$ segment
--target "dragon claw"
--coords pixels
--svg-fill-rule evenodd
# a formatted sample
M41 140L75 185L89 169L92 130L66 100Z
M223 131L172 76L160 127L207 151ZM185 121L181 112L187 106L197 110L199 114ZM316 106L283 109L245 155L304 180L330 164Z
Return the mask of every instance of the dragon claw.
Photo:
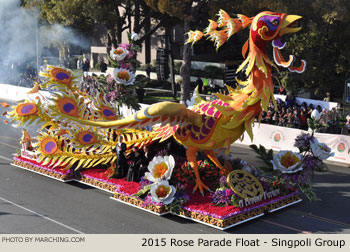
M203 197L204 195L204 190L211 191L208 186L205 185L201 180L197 180L196 183L196 184L193 190L193 194L198 188L199 190Z

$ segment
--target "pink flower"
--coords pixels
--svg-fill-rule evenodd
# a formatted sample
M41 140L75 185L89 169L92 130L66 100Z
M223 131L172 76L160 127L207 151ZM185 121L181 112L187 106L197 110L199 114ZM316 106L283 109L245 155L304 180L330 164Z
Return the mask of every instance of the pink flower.
M232 190L230 189L226 189L225 191L225 195L228 197L232 196Z
M110 82L114 81L114 79L112 75L110 74L109 74L106 80L107 82L108 83L112 83Z
M120 66L120 68L129 69L131 69L131 64L126 63L122 63L121 61Z
M125 60L127 60L131 58L135 55L134 51L130 50L129 49L129 53L126 55Z
M118 47L121 47L127 50L129 50L130 44L128 43L123 43L118 45L120 46Z

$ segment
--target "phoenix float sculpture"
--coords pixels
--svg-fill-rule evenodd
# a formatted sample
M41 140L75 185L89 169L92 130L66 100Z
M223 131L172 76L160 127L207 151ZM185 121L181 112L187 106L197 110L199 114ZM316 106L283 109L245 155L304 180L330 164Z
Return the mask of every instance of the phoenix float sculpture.
M124 135L128 146L147 144L156 140L163 141L172 137L187 148L186 155L189 162L194 171L196 182L194 190L204 191L209 189L200 179L196 157L197 151L203 151L220 169L225 170L216 155L215 149L228 148L247 131L253 140L252 125L256 116L264 110L266 111L271 100L275 103L273 92L272 69L280 66L301 74L305 69L306 63L302 60L300 66L294 68L294 56L290 56L287 62L279 51L287 45L281 41L281 37L286 34L298 32L301 28L296 26L300 16L265 11L251 18L242 15L232 18L224 11L220 9L218 22L209 19L210 25L203 31L189 31L187 43L195 43L203 37L207 37L212 40L217 48L224 44L232 35L250 25L249 38L242 48L242 54L245 59L236 72L243 71L247 77L245 81L237 80L241 88L234 89L228 86L229 95L215 94L218 99L211 101L205 101L195 94L191 101L193 106L188 108L182 104L170 102L160 102L141 110L126 118L118 119L116 111L105 99L105 95L101 94L94 97L88 97L78 91L76 87L76 80L71 71L51 66L43 75L50 79L40 87L48 87L54 91L47 106L41 100L35 101L26 101L14 107L12 111L8 113L8 117L22 124L27 125L36 122L43 122L42 131L37 138L37 142L34 146L38 147L39 161L43 161L47 164L72 166L75 162L77 168L82 167L87 168L101 164L107 164L115 161L116 157L111 151L111 146L115 146L116 142L112 136L114 132ZM272 42L274 63L266 54L266 47ZM155 131L151 132L141 129L153 125L160 125Z

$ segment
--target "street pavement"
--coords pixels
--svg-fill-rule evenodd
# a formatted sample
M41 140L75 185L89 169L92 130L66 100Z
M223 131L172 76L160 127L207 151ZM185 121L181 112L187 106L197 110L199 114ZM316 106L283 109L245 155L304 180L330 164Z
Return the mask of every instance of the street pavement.
M313 180L313 187L321 201L311 202L304 198L302 202L287 208L223 231L219 230L169 214L161 217L152 214L110 199L112 194L75 182L65 183L10 165L13 155L19 147L19 139L21 135L21 129L12 127L3 123L6 117L0 117L0 234L74 234L78 233L95 234L216 234L259 234L330 233L350 233L350 216L348 211L350 207L350 170L348 166L331 163L327 164L329 171L324 173L315 173ZM245 147L235 145L230 149L234 155L253 164L259 163L254 152ZM0 115L6 110L1 107ZM31 127L29 131L34 131L36 127Z

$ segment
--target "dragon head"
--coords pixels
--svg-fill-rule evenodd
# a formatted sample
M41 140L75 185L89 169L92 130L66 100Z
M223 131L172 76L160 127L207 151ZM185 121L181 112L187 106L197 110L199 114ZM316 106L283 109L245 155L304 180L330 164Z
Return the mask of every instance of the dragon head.
M287 61L284 59L280 51L282 49L286 46L286 43L281 41L281 37L286 34L294 33L300 31L302 27L297 27L298 20L302 18L301 16L293 15L288 15L284 13L276 13L268 11L265 11L260 13L251 19L250 37L242 48L242 55L246 59L238 69L237 73L247 67L245 72L248 77L251 72L253 67L255 66L267 76L269 74L265 63L274 67L277 68L276 65L287 68L292 72L302 73L305 69L307 63L302 59L300 67L293 67L292 65L296 59L292 54ZM273 49L273 53L275 64L272 63L266 54L266 48L268 43L272 43ZM249 54L246 58L246 54L249 47Z
M250 25L250 33L249 38L243 46L242 50L242 54L245 59L237 69L236 73L244 71L246 76L245 81L236 79L240 87L235 89L228 87L229 95L214 94L221 100L229 104L225 107L216 104L212 105L225 116L230 118L230 122L221 126L228 129L234 129L244 122L245 129L251 138L253 137L251 125L254 121L254 117L263 110L267 111L270 100L276 105L274 97L274 85L272 79L272 67L277 69L277 65L288 69L293 72L301 73L305 70L306 62L302 59L300 67L293 67L292 65L295 60L294 56L290 55L288 61L284 60L280 50L284 48L286 44L280 41L281 37L286 34L298 32L302 27L297 27L297 21L303 17L295 15L288 15L284 13L276 13L268 11L261 12L254 17L248 17L241 14L236 14L237 18L231 18L227 12L220 10L218 14L219 17L217 21L209 20L210 24L203 32L197 30L188 32L188 39L186 43L190 43L194 44L204 36L213 41L217 49L222 45L234 34ZM266 48L268 43L272 43L273 48L274 64L266 54ZM249 48L249 53L247 54Z
M296 27L298 20L302 18L301 16L293 15L288 15L284 13L275 13L267 11L264 11L255 16L252 22L250 32L250 36L255 45L259 47L263 52L265 48L267 43L272 41L273 45L282 49L286 44L281 42L280 39L284 34L298 32L302 27Z

